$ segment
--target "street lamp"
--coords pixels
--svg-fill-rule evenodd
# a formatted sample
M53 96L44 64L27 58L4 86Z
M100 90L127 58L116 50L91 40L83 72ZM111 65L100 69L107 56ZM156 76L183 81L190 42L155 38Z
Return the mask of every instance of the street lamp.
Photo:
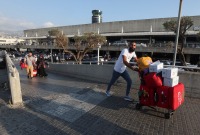
M175 66L176 58L177 50L178 42L179 34L180 26L181 16L182 2L184 0L180 0L179 9L178 17L177 26L177 30L176 37L175 46L174 55L173 62L173 66Z
M102 45L98 43L98 47L97 45L98 49L97 54L98 59L97 57L97 64L99 65L100 64L99 61L99 53L101 46Z

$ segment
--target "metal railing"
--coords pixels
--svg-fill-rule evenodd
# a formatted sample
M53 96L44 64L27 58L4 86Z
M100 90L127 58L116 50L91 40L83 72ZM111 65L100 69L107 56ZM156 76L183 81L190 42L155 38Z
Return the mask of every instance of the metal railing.
M199 72L200 72L200 67L199 67L196 65L181 66L165 65L163 66L166 67L174 67L179 69L180 72L181 70L184 71ZM64 64L74 65L78 64L74 61L63 61L61 62L54 62L54 64ZM117 62L115 61L99 61L100 64L98 65L109 65L107 64L113 65ZM98 61L82 61L81 64L96 65L98 64ZM130 62L131 65L136 66L137 66L137 63L135 62Z

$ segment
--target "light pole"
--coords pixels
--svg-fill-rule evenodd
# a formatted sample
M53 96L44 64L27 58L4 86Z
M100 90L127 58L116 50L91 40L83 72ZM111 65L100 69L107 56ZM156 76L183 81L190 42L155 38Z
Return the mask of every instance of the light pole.
M176 37L175 46L174 55L173 62L173 66L175 66L176 58L177 50L179 35L180 25L181 17L182 3L183 0L180 0L179 9L178 17L177 26L177 30Z
M65 60L65 53L63 49L63 63Z
M98 47L97 56L97 58L98 56L97 61L98 66L100 64L99 61L99 53L101 46L102 45L98 43Z
M53 63L53 52L51 47L51 63Z

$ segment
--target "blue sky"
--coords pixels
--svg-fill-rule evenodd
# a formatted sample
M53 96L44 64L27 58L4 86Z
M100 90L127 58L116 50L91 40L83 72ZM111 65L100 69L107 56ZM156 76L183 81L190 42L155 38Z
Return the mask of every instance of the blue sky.
M178 13L179 4L180 0L0 0L0 31L21 31L27 29L48 27L59 26L75 25L82 24L87 24L91 23L92 10L97 9L103 11L103 22L107 22L129 20L147 19L154 18L177 17ZM191 16L200 15L200 0L183 0L182 13L183 16Z

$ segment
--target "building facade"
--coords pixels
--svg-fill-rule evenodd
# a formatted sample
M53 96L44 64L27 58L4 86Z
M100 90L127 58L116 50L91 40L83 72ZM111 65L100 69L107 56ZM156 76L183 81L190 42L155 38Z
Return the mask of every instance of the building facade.
M67 36L70 40L74 35L81 35L84 33L92 32L100 34L106 37L109 45L111 45L117 41L134 41L138 44L144 45L148 47L167 47L165 46L173 47L175 40L176 36L174 32L165 30L163 24L164 22L172 20L177 20L177 17L172 17L168 18L145 19L141 20L131 20L123 21L107 22L97 23L85 24L66 26L53 27L47 28L32 29L24 30L24 39L29 43L44 45L52 44L47 40L48 36L48 31L53 29L57 29ZM198 61L200 54L200 43L197 38L197 34L200 30L200 15L198 16L189 16L193 22L193 26L187 31L186 36L185 47L192 48L196 51L191 51L191 53L187 54L187 60L190 61L190 59L197 59L194 61ZM143 51L143 49L138 49ZM156 49L153 51L156 52ZM170 53L172 54L172 50Z
M34 29L24 30L24 35L26 39L35 37L38 39L41 37L48 36L48 31L52 30L53 29L57 29L61 31L70 38L74 36L75 35L81 35L84 33L91 32L98 33L102 35L107 37L108 41L112 43L113 42L117 40L121 40L124 39L130 41L142 42L151 44L154 43L158 43L162 42L163 43L172 41L173 43L175 40L175 36L174 32L170 31L166 31L164 28L163 23L172 19L177 20L177 18L157 18L159 19L155 19L133 20L124 21L108 22L98 23L86 24L76 25L66 26L54 27L46 28ZM189 17L193 20L194 24L187 32L187 37L186 42L189 43L193 42L197 42L196 38L196 34L199 32L200 28L200 16L191 16Z

